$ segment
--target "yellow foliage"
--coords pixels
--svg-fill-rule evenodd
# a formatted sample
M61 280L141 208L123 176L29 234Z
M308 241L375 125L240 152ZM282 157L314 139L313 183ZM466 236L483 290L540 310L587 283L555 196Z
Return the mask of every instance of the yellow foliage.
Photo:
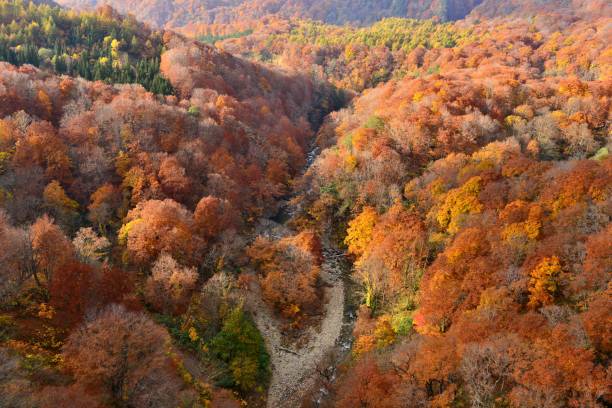
M195 328L194 327L190 327L188 333L189 337L192 342L195 342L199 340L199 336Z
M566 120L567 119L567 115L562 111L556 110L555 112L554 110L551 114L558 122L562 122Z
M508 140L501 142L493 142L477 151L472 156L472 162L477 162L476 170L482 171L493 168L497 165L501 164L509 157L520 153L521 149L517 141L513 140ZM466 174L464 171L462 174Z
M345 170L349 173L353 172L357 166L358 162L357 158L353 155L348 155L345 159Z
M396 333L392 325L392 319L390 315L383 315L377 319L373 332L369 331L367 334L363 334L357 337L353 349L353 354L356 356L374 350L375 348L382 349L392 344L396 341Z
M538 221L527 221L526 222L516 223L511 224L505 227L502 232L502 236L505 241L514 241L521 237L525 237L532 240L537 238L539 236L539 232L541 225Z
M506 226L502 232L502 238L507 241L513 241L521 237L525 237L532 241L539 237L542 225L541 220L542 209L536 205L530 208L527 220L520 222L512 223Z
M354 58L355 54L353 47L351 44L347 44L344 51L344 57L346 61L350 61Z
M144 187L146 181L144 172L141 168L137 167L132 167L124 176L123 187L130 187L133 192L141 191ZM120 163L117 162L116 165Z
M372 335L362 335L357 338L354 343L352 352L355 357L373 350L376 346L376 338Z
M431 111L434 113L438 113L440 110L441 105L442 107L442 103L441 101L436 99L436 100L433 101L431 105Z
M559 47L559 43L562 36L562 34L558 31L550 35L549 39L545 45L544 45L543 49L550 52L555 52L557 51Z
M390 316L386 315L380 317L377 321L376 327L374 333L376 340L376 344L377 348L383 348L388 346L394 343L396 339L396 335L393 329Z
M69 198L59 183L59 182L54 180L46 186L43 193L43 197L45 204L58 210L75 211L80 207L77 202Z
M301 309L300 309L299 305L295 304L290 304L286 311L288 315L292 316L296 316L300 313Z
M569 36L563 41L563 45L565 46L569 46L573 44L574 44L575 40L573 37L574 36Z
M119 63L118 58L119 60L119 50L121 43L117 39L113 39L110 44L111 52L111 58L113 61L113 65L114 67L115 63Z
M366 146L371 134L374 133L372 129L358 128L354 133L352 139L352 146L358 151L364 150Z
M478 197L481 187L481 177L477 176L467 181L464 185L448 192L443 203L436 213L436 219L441 227L446 228L449 233L454 234L458 232L462 221L467 215L480 213L483 208L482 204L478 201Z
M587 119L588 121L586 114L583 112L576 112L569 117L569 120L574 122L581 123L587 123Z
M535 308L551 304L554 302L554 297L558 290L558 278L561 272L561 266L557 256L545 257L535 268L531 273L531 278L529 284L529 289L530 295L528 303L530 307Z
M444 181L442 178L437 178L437 179L433 181L429 184L428 188L433 196L438 196L444 194L446 191L446 189Z
M532 139L527 145L526 151L533 157L537 157L539 155L540 151L540 147L538 142L534 139Z
M605 190L600 188L594 185L590 187L588 192L591 197L594 201L601 202L605 201L607 199L608 195Z
M0 151L0 174L1 174L9 167L11 158L11 153L7 152Z
M122 151L119 151L115 159L115 168L118 174L122 177L126 175L129 170L130 164L131 166L131 161L128 154Z
M344 241L348 248L349 253L361 257L365 252L372 239L372 233L378 218L377 212L371 207L365 207L361 213L349 223L349 227L347 231L347 235Z
M38 317L46 319L52 319L55 315L55 311L53 307L45 303L41 303L39 306L38 315Z
M570 61L566 58L558 58L557 61L557 65L558 69L563 70L568 66Z
M144 222L144 220L140 218L138 218L127 223L122 226L118 233L118 241L121 245L125 245L129 236L131 230L138 224Z
M520 116L514 115L510 115L505 118L505 122L508 126L512 127L525 124L525 120Z
M461 177L472 174L479 174L484 172L490 169L495 169L496 163L501 160L489 153L494 153L483 150L477 154L474 154L472 162L468 164L460 170L459 175Z
M589 92L588 85L578 80L569 80L561 83L559 87L559 92L564 95L569 96L586 96Z

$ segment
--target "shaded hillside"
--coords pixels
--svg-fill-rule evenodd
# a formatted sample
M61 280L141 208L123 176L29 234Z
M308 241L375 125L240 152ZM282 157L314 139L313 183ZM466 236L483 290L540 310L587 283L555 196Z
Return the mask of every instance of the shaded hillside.
M488 19L507 16L526 17L538 15L543 16L547 15L560 16L566 16L570 15L590 18L605 17L612 17L612 4L606 0L542 0L538 1L532 0L485 0L471 12L470 17L475 18Z
M177 30L189 34L200 34L208 30L209 26L224 25L236 26L253 24L263 17L269 16L318 20L330 24L346 24L367 25L387 17L397 17L421 19L435 18L444 21L458 20L468 16L475 18L491 18L513 16L527 16L547 14L585 16L596 17L610 15L612 11L610 3L603 0L547 0L543 1L527 0L469 0L465 1L453 0L327 0L323 1L305 0L193 0L189 1L141 0L60 0L59 3L67 7L81 9L93 9L100 5L109 4L123 13L133 13L138 19L154 26Z
M452 20L464 18L481 0L460 1L456 0L358 0L328 0L324 1L304 0L195 0L188 2L153 0L103 0L59 0L63 6L75 8L94 8L99 5L108 4L125 13L134 13L138 19L160 27L197 31L197 27L212 24L225 24L257 19L269 15L276 15L280 17L295 17L313 19L335 24L366 24L374 22L382 18L394 16L414 18L428 18L437 17L443 20Z

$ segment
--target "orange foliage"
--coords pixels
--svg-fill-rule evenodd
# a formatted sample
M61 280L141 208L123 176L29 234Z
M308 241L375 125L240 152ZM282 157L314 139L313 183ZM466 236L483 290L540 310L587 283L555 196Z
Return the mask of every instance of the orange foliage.
M392 374L381 372L375 360L371 358L366 358L359 361L339 387L337 399L335 406L339 408L350 408L354 407L373 408L387 408L398 407L399 401L394 401L391 397L395 384L395 379Z
M274 242L270 241L262 237L258 237L253 244L247 249L247 253L258 268L261 274L260 281L264 299L271 304L286 318L290 319L295 325L299 325L301 319L306 316L317 312L322 305L317 295L317 283L319 275L319 269L316 258L308 251L294 244L301 241L300 236L287 238Z
M195 226L192 214L178 203L169 199L162 201L152 200L141 203L135 209L131 210L126 218L126 222L119 232L119 239L125 244L129 259L142 264L151 263L157 255L166 252L176 259L189 264L195 262L200 255L199 251L202 246L202 242L195 233Z
M234 228L238 225L239 216L229 201L220 199L216 197L207 196L202 198L199 202L195 210L194 216L196 225L198 232L205 240L209 241L215 239L222 232L227 229Z
M62 265L73 257L73 251L71 243L60 229L59 227L54 224L52 219L45 215L37 220L32 226L30 232L32 250L37 272L43 273L47 283L52 282L52 278L55 272L62 267Z

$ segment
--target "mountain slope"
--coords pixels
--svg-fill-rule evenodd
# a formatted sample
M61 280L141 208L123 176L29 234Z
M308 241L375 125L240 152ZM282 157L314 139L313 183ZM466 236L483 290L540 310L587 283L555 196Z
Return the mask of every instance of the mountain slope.
M512 15L524 17L528 16L549 14L558 15L572 15L594 17L608 17L612 16L612 3L605 0L502 0L485 0L472 11L471 16L476 18L487 19Z
M83 9L91 9L103 4L108 4L125 13L134 13L138 19L160 27L173 28L177 29L190 25L225 24L245 20L257 19L267 15L278 15L284 17L298 17L314 19L336 24L352 23L361 24L368 24L385 17L395 16L417 18L425 18L438 17L443 20L453 20L463 18L482 0L469 0L465 1L453 0L385 0L381 1L369 0L328 0L324 1L304 0L178 0L171 1L153 0L61 0L58 2L67 7Z

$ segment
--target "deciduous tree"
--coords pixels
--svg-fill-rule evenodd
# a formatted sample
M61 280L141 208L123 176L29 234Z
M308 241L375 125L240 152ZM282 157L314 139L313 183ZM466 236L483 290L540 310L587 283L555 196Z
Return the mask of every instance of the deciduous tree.
M33 224L30 229L30 236L34 259L36 264L36 272L34 275L39 283L49 284L55 271L73 257L73 249L71 243L58 226L54 224L53 220L46 215L44 215ZM45 281L41 282L38 276L39 273L43 275Z
M158 311L169 314L179 314L185 311L198 279L198 275L195 269L181 266L168 254L162 253L152 266L151 275L147 279L145 286L145 298Z
M64 347L63 354L66 366L73 372L78 383L101 388L118 403L129 403L142 395L155 391L146 387L148 377L160 375L165 369L167 362L164 349L169 341L167 333L142 313L128 312L122 306L112 305L85 323L69 337Z
M123 226L119 232L119 241L125 244L129 259L137 263L146 265L165 252L178 261L187 264L193 264L201 257L202 241L195 233L193 215L184 207L170 198L163 201L153 200L142 202L134 209L130 211Z

